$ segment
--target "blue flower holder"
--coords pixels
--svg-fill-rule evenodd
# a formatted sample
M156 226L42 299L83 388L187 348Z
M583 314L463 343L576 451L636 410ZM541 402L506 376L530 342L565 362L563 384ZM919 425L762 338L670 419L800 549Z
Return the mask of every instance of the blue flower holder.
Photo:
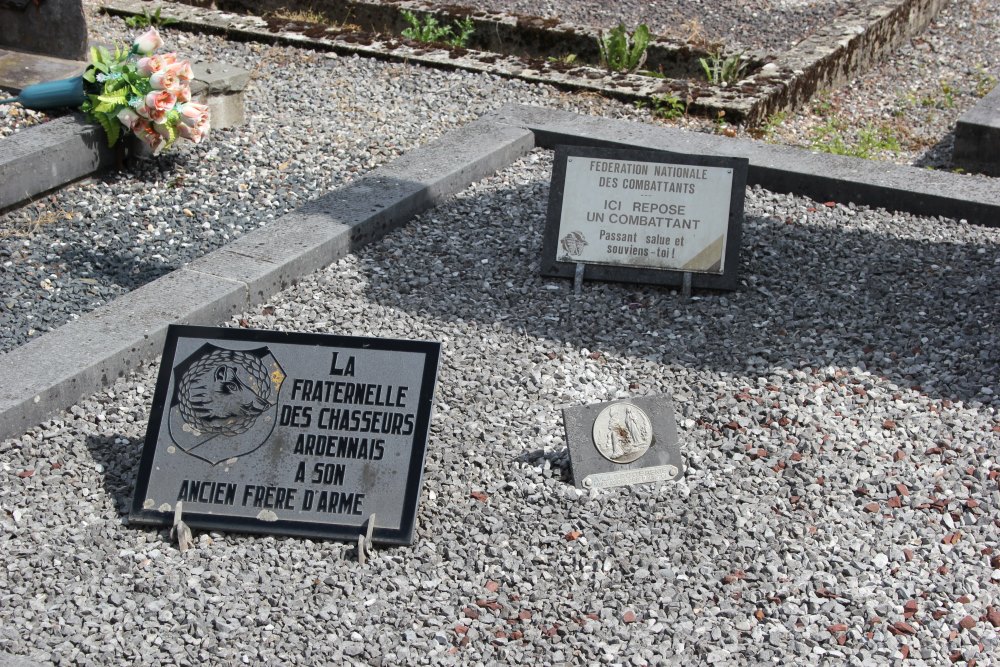
M67 107L79 107L86 100L82 75L70 78L40 83L24 87L18 96L8 99L0 100L0 104L20 103L24 108L40 111L56 108Z

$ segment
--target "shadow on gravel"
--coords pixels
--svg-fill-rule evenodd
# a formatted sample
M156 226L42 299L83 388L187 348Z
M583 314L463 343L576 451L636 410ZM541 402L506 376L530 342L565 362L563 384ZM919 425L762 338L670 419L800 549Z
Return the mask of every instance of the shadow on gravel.
M107 435L88 435L86 444L95 462L103 467L103 486L109 497L113 499L117 512L122 519L127 515L131 505L137 468L142 449L142 441L133 441L116 433ZM126 445L121 443L127 441Z
M732 293L701 292L687 304L671 289L627 284L585 282L582 297L574 297L570 280L543 278L538 271L549 184L536 182L516 185L502 193L456 200L412 222L360 255L370 297L384 306L447 320L488 324L593 351L651 359L682 368L700 368L764 378L775 368L859 367L936 398L958 400L983 400L982 387L997 387L1000 361L1000 314L993 299L1000 289L996 250L985 246L949 240L946 225L881 212L873 224L871 215L780 197L768 201L772 215L760 216L750 207L744 227L740 289ZM405 258L411 255L435 257L433 264L416 267Z
M939 141L930 147L913 163L915 167L948 170L953 168L952 158L954 146L955 131L953 127L949 132L944 135Z

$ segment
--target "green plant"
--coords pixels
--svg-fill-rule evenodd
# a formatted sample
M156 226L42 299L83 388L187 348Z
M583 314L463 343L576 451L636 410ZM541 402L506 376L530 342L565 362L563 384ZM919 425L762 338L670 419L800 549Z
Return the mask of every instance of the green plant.
M685 114L687 110L687 105L685 101L673 95L654 96L650 97L648 105L655 117L669 120L679 118Z
M708 58L698 58L708 81L714 85L728 85L740 80L748 64L743 59L743 52L724 57L720 52L708 53Z
M768 141L772 139L777 129L787 118L787 113L783 111L779 111L772 114L758 127L754 129L750 132L752 136L759 139L763 139Z
M621 23L606 34L602 31L598 39L601 63L609 72L632 72L638 69L646 60L648 47L650 40L650 32L647 24L639 24L633 32L629 33Z
M407 10L402 10L401 15L410 27L403 30L401 34L408 39L423 43L443 42L455 47L465 47L475 31L475 27L471 18L467 17L461 21L457 21L451 26L442 25L434 15L425 15L422 21L411 12Z
M997 77L990 74L982 67L978 67L976 75L977 77L975 91L975 95L981 98L986 96L993 88L997 86L998 81Z
M125 19L125 24L129 27L135 29L150 27L165 27L177 23L177 20L161 16L161 8L157 8L152 14L145 10L142 15L136 15Z
M563 65L572 65L577 59L577 54L571 53L556 57L551 56L546 59L548 60L546 61Z
M885 125L875 125L870 123L857 131L857 142L849 143L845 138L844 133L847 128L847 123L837 118L830 118L822 125L813 130L811 146L818 150L833 154L850 156L869 159L877 152L884 151L900 151L900 141L891 128Z

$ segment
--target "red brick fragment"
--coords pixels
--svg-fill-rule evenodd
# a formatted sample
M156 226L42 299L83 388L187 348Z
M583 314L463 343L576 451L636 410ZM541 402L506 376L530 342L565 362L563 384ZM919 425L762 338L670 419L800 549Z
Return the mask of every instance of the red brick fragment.
M884 429L888 430L892 430L896 428L896 422L891 419L885 419L882 425Z
M894 461L898 462L904 459L905 459L905 453L901 450L897 450L894 455Z
M887 506L891 508L900 508L902 505L902 499L898 496L894 496L889 498L887 502Z
M488 498L488 494L484 492L480 491L474 491L470 493L470 497L471 497L481 502L486 502Z
M941 609L937 609L930 614L934 620L939 620L948 614L947 610Z
M28 478L32 477L35 473L35 469L27 469L18 473L18 477L23 478Z
M518 615L519 620L524 621L529 621L532 617L532 613L528 610L521 610Z
M864 510L870 513L874 513L879 511L879 504L876 502L872 502L864 505Z
M471 607L466 607L463 611L463 613L466 617L474 620L479 618L480 612L476 609L470 606Z
M518 640L522 639L524 635L523 634L520 630L516 630L510 633L510 639L513 640Z
M791 454L790 459L797 462L802 460L802 454L799 452L793 452L795 453Z
M830 634L841 632L845 632L848 630L848 626L845 624L835 624L828 626L827 630Z
M907 548L903 550L905 560L910 563L913 559L913 555L914 557L913 551Z
M976 625L976 620L972 616L968 615L959 621L959 626L965 630L969 630L973 629Z
M909 495L908 488L905 484L897 484L895 488L896 488L897 494L904 497Z
M491 580L486 583L485 587L489 592L495 593L499 590L500 584L493 580Z
M571 530L564 535L564 539L568 541L574 541L582 536L582 532L575 530Z
M991 606L987 608L986 617L987 621L994 627L1000 627L1000 609Z
M904 611L914 613L918 610L918 602L915 600L908 600L904 605Z
M454 629L456 634L463 635L467 633L469 629L467 625L457 624Z
M891 625L890 631L895 630L899 634L905 634L912 635L916 633L916 629L911 625L905 622L899 621Z
M908 658L910 650L908 646L903 644L900 648L900 653L901 653L904 660Z
M634 623L637 619L636 614L632 610L628 610L623 615L622 619L624 623Z

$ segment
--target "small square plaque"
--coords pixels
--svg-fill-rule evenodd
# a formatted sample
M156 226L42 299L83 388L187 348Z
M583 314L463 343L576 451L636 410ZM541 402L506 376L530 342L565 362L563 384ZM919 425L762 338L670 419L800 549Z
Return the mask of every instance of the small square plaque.
M574 277L577 266L583 266L588 279L682 286L685 274L690 274L692 287L736 290L748 159L681 154L663 151L644 151L573 146L556 146L543 251L542 274L551 276Z
M563 416L575 485L584 489L609 487L680 479L684 469L678 446L678 439L673 405L669 396L660 395L628 399L563 409Z
M184 523L195 528L343 539L356 539L373 513L376 517L371 541L392 544L412 543L440 347L440 343L240 329L172 326L168 330L130 516L134 524L170 525L176 502L182 501Z

